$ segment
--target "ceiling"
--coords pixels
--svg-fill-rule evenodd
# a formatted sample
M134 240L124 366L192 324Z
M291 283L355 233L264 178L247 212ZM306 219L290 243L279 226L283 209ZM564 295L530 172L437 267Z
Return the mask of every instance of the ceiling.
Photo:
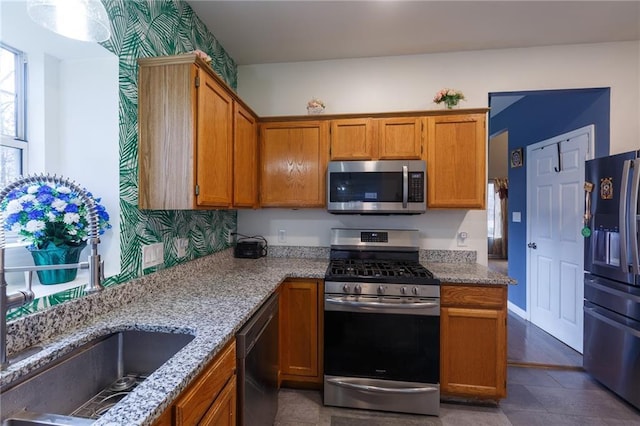
M287 1L251 1L187 0L193 9L230 55L239 65L404 55L444 52L640 40L640 1L453 1L339 1L317 0Z

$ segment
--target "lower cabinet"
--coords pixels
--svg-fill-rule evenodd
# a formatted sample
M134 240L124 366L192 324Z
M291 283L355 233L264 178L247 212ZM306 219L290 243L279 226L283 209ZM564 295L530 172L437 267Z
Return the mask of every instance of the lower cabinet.
M154 426L230 425L236 425L236 341L232 341L209 365L196 379L178 398L174 404L162 414L160 418L155 422Z
M280 383L286 386L312 388L321 388L323 381L323 343L324 281L315 279L286 279L279 288L279 335L280 357Z
M441 393L445 396L480 398L497 400L506 397L506 361L507 353L506 308L507 286L471 285L448 285L443 283L441 287L441 371L440 375Z

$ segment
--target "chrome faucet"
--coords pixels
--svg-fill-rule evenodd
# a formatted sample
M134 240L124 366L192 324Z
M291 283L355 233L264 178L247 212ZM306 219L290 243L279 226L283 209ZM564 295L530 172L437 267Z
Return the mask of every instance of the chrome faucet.
M88 261L75 264L11 267L5 267L5 254L4 213L0 211L0 344L0 370L4 370L8 366L7 345L7 313L9 309L22 306L33 301L35 297L31 287L31 277L33 271L75 268L89 269L89 282L84 289L85 293L92 293L102 290L101 280L104 275L104 268L97 247L100 241L99 237L99 221L97 209L94 201L85 190L72 181L61 176L41 174L21 177L10 183L0 191L0 204L11 191L25 184L45 182L66 186L78 193L80 198L87 208L89 225L88 238L91 249ZM27 281L27 288L7 295L7 283L5 279L5 272L28 272Z

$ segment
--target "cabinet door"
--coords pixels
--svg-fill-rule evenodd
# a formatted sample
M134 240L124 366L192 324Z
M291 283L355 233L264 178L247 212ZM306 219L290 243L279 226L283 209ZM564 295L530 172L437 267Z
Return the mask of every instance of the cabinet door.
M441 289L441 385L442 393L456 396L498 399L506 396L506 359L507 355L506 334L507 288L502 286L442 284Z
M374 157L374 120L367 118L360 119L344 119L331 121L330 144L330 154L331 160L372 160Z
M265 123L261 125L261 132L260 151L261 155L260 196L260 204L264 207L322 207L326 205L325 184L326 167L328 159L328 123L319 121Z
M230 379L235 379L236 358L235 341L222 351L222 352L198 378L183 392L174 405L174 418L176 426L188 426L196 424L202 419L209 410L214 401L222 391Z
M422 155L423 135L423 118L417 117L400 117L396 118L387 118L378 120L379 135L378 146L378 159L420 159Z
M495 399L504 398L506 394L506 310L444 307L441 310L441 375L440 380L442 393L458 396L479 397Z
M221 392L198 425L201 426L236 426L236 377L234 374Z
M486 153L485 114L470 114L466 115L451 115L427 117L427 153L426 157L427 167L427 202L429 208L455 208L484 209L486 202L486 188L487 184L486 167Z
M191 63L159 66L150 66L142 64L139 68L138 84L139 88L138 99L138 141L139 181L138 204L140 209L159 209L163 210L186 209L193 209L195 204L194 189L196 179L194 169L194 159L196 140L195 117L197 105L196 77L198 73L198 67Z
M287 382L310 383L322 384L322 355L321 333L322 313L322 283L315 280L287 280L281 285L280 294L280 360L281 380Z
M196 202L198 207L230 207L232 203L232 166L233 154L232 150L233 136L233 99L207 72L199 71L200 83L198 88L196 160L197 191Z
M233 166L234 170L233 179L234 192L233 203L234 207L250 207L254 208L258 206L258 135L256 118L240 105L234 101L234 151Z

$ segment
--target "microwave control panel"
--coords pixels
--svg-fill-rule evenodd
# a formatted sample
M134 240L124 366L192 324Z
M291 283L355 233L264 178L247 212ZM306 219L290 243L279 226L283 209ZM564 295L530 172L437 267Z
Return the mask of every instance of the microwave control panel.
M425 184L424 172L410 172L408 178L408 202L416 202L420 203L424 202Z

